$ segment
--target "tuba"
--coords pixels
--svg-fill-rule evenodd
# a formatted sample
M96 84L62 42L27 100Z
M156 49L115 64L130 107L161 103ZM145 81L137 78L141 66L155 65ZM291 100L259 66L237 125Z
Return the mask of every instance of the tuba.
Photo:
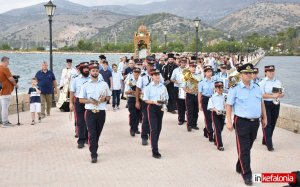
M192 72L188 69L184 69L186 70L183 70L182 75L183 73L183 78L185 82L189 82L193 85L193 89L197 94L198 90L198 86L199 80L193 76Z

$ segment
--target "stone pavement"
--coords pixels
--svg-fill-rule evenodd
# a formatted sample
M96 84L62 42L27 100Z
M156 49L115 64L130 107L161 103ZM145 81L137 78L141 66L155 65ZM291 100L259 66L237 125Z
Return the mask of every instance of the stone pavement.
M219 152L214 145L203 137L203 116L201 112L198 123L202 130L198 131L187 132L186 126L177 126L177 115L165 113L159 146L162 156L160 160L152 158L150 145L143 147L139 136L132 138L129 133L127 109L122 106L121 110L114 112L108 106L107 119L100 141L98 164L91 164L88 147L79 150L74 135L73 122L69 120L69 113L62 113L53 109L51 115L35 126L30 126L30 112L24 112L20 114L22 126L4 129L0 127L0 186L133 186L220 186L225 187L244 186L243 180L235 171L235 165L237 158L237 154L235 142L235 135L224 128L223 137L225 152ZM282 129L276 128L274 138L275 152L268 152L265 147L261 145L262 133L259 129L258 138L252 150L252 165L253 173L272 172L290 172L294 170L300 170L300 135ZM253 186L282 186L285 184L256 184ZM17 115L12 115L8 117L12 123L16 123Z

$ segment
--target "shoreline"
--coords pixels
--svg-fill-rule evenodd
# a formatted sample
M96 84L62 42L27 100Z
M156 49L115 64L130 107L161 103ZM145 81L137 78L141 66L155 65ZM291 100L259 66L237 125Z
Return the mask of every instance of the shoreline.
M53 54L70 54L87 55L95 55L93 54L97 55L101 54L112 55L119 55L132 54L134 53L106 53L90 52L67 52L57 51L53 51ZM16 54L49 54L49 51L8 51L0 50L0 53L4 53L11 54L15 53Z

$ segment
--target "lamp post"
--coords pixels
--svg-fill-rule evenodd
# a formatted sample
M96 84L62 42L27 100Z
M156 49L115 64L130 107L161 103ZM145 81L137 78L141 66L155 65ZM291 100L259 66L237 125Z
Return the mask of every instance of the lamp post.
M50 50L50 72L51 70L54 74L53 69L53 62L52 45L52 17L54 16L55 8L56 10L56 5L54 5L51 1L51 0L46 4L44 6L49 19L49 32L50 40L50 44L49 48L50 46L49 52ZM55 99L54 94L53 92L52 97L52 107L56 107Z
M204 52L203 47L203 39L204 38L200 37L200 51L199 49L200 53Z
M201 20L202 19L200 19L197 17L193 20L194 24L194 25L196 29L196 63L198 63L198 36L199 28Z
M166 52L167 48L167 31L164 31L164 38L165 42L164 40L165 44L164 42L165 50Z

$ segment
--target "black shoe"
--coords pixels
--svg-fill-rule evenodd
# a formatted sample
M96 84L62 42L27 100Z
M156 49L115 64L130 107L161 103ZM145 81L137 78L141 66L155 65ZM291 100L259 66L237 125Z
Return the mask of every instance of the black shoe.
M273 146L272 148L271 146L269 149L268 147L268 151L273 152L274 150Z
M198 130L200 129L196 126L195 126L193 127L192 128L192 129L197 130Z
M177 113L174 109L174 111L170 111L170 113L174 114L178 114Z
M85 140L85 144L88 144L88 140Z
M178 122L178 125L183 125L184 122L180 122L182 121Z
M132 130L130 130L130 134L133 138L135 136L135 132Z
M205 128L203 129L204 135L205 136L203 137L208 138L207 130Z
M157 159L161 158L161 154L158 152L156 152L152 154L153 157Z
M73 136L76 138L78 138L78 135Z
M252 179L250 178L246 178L248 179L244 179L244 183L248 186L252 186L253 184Z
M84 144L78 144L78 148L80 149L84 147Z
M128 104L126 104L125 108L128 108Z
M262 145L266 145L265 140L264 142L264 138L262 141Z
M140 134L142 133L138 130L134 133L136 134Z
M187 129L188 132L191 132L192 128L193 127L188 126Z
M209 138L209 142L214 142L214 139L213 138Z
M218 150L220 151L224 151L224 147L219 147Z
M147 139L142 139L142 145L144 146L148 145L148 143Z
M95 158L92 158L91 163L97 163L97 157L93 157Z

